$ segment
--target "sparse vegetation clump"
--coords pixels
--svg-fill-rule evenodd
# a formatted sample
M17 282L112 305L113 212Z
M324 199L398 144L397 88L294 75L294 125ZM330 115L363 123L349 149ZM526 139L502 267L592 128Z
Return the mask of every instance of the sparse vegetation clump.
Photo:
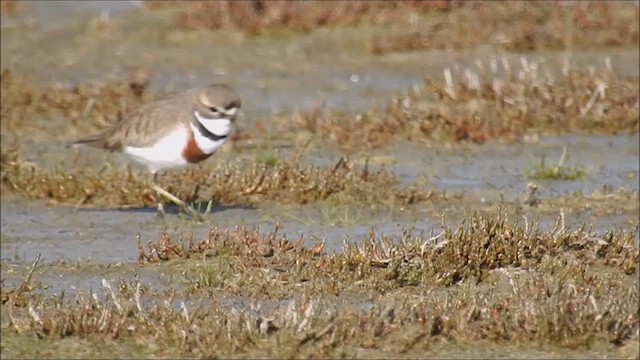
M182 8L175 23L178 27L187 29L202 28L210 29L235 28L253 35L268 34L270 30L286 29L301 32L307 32L321 27L332 26L383 25L390 28L381 35L373 35L367 47L376 54L395 52L437 49L459 50L489 43L499 49L514 51L527 51L549 49L566 49L638 45L638 7L631 2L608 2L604 1L574 2L479 1L471 2L427 1L365 1L306 2L286 1L194 1L187 4L175 2L171 6ZM158 7L154 1L145 3L151 8Z
M584 168L575 165L567 166L563 163L566 159L567 149L565 145L562 155L556 164L548 166L545 162L545 155L543 154L539 163L530 168L526 169L526 174L530 179L553 180L560 180L573 181L582 178L585 174Z
M400 238L376 234L371 230L365 239L357 244L347 240L340 256L319 256L324 253L322 241L311 250L303 248L302 237L293 242L278 234L279 226L272 232L266 234L241 228L223 231L214 228L205 239L196 242L191 238L187 241L172 241L165 231L156 244L149 244L148 256L139 242L139 261L152 262L174 258L188 258L200 255L213 256L220 253L227 255L249 257L251 263L259 267L271 267L274 262L283 263L277 266L282 271L285 263L303 277L316 278L313 274L302 275L299 266L305 266L315 259L323 264L315 270L327 273L336 270L336 277L347 269L357 270L364 266L367 270L366 274L373 275L372 268L393 270L388 274L397 277L398 286L427 283L451 286L472 277L480 283L492 270L500 268L538 268L551 259L560 258L585 264L614 266L626 274L632 275L637 269L639 250L634 244L634 232L611 231L601 236L593 233L586 228L571 231L565 223L564 215L560 216L550 231L542 231L537 224L527 222L520 224L510 221L506 214L493 217L475 214L465 218L461 225L454 229L444 227L439 235L429 237L405 229ZM332 281L338 278L332 276L327 278Z
M303 130L316 134L345 150L383 147L398 139L414 141L470 141L480 143L496 139L515 140L531 134L545 135L571 133L637 134L640 130L637 81L621 77L612 71L576 70L567 66L556 76L542 63L531 63L522 57L519 71L505 57L492 59L489 64L479 63L478 68L453 71L446 67L442 81L431 75L425 75L423 87L414 89L390 102L385 109L375 109L355 115L319 110L304 114L296 114L275 121L285 131Z
M197 356L266 355L276 357L361 357L364 352L380 356L418 355L452 341L461 346L473 346L474 342L489 340L495 343L546 344L556 349L600 347L611 355L638 339L637 276L639 254L632 232L610 231L601 236L585 229L569 230L561 217L553 230L543 231L535 224L515 224L503 215L488 217L470 215L457 229L443 228L440 235L427 236L406 231L397 239L371 232L364 240L346 242L343 254L325 255L321 243L311 249L303 247L301 239L289 241L276 230L266 233L239 228L223 231L213 229L203 241L173 241L165 232L147 255L140 244L141 263L193 258L182 265L182 288L149 287L139 282L102 280L102 289L90 294L81 290L71 297L28 291L26 302L6 302L1 309L10 322L2 327L4 341L23 339L19 348L23 355L55 356L36 344L57 339L89 342L98 353L105 342L132 355ZM230 296L252 302L251 307L224 300Z
M263 34L269 30L285 28L300 32L307 32L323 26L354 26L363 24L384 25L400 22L405 22L408 13L414 11L422 12L433 10L444 10L456 6L452 2L442 1L423 2L419 1L375 1L371 2L351 1L336 1L332 2L316 1L307 2L293 1L258 1L241 2L231 1L194 1L186 4L174 3L183 7L176 21L177 27L191 29L197 28L216 29L233 27L254 35ZM155 2L146 2L153 8Z
M454 70L446 67L442 81L431 75L424 75L424 87L416 87L404 94L396 97L383 108L375 108L357 115L320 109L268 119L261 119L240 128L231 139L235 148L244 140L265 138L262 123L269 122L273 128L268 141L289 140L293 134L303 131L315 134L345 151L384 147L396 140L450 142L471 141L480 143L495 139L515 140L531 134L545 135L571 133L638 134L640 130L637 81L621 77L610 70L575 70L568 65L554 76L544 63L529 62L523 57L519 69L503 57L493 59L487 64L479 63L475 69ZM144 92L139 97L128 80L109 85L81 84L71 89L32 84L4 69L1 79L2 90L1 127L5 138L10 134L31 133L49 137L53 134L65 134L85 132L103 128L118 121L136 106L158 95ZM272 167L278 161L272 157L266 157L260 161ZM54 114L62 115L64 121L49 121Z
M210 29L235 28L252 35L268 34L273 31L285 29L296 32L308 32L321 27L335 26L383 25L389 28L383 35L374 35L367 44L370 51L376 54L395 52L437 49L459 50L489 43L499 49L514 51L522 51L623 46L638 46L639 12L638 7L629 2L565 2L487 1L467 2L445 1L337 1L333 2L317 1L286 1L195 1L187 3L175 2L145 2L148 8L172 6L182 8L174 23L178 28L191 29Z
M464 3L456 7L449 7L446 16L432 16L419 19L411 30L397 31L374 37L368 47L374 54L435 49L459 50L489 43L496 48L511 51L559 50L564 49L624 46L637 47L639 39L639 9L631 3L617 2L559 2L555 1L539 2L513 1L481 1Z
M374 205L410 204L441 196L433 192L410 187L402 187L392 174L382 169L371 172L367 166L356 168L347 158L342 158L332 166L302 166L292 161L281 161L274 167L259 162L245 163L218 164L214 172L202 167L193 168L184 172L168 172L158 177L162 187L182 200L189 202L198 200L206 202L211 200L227 204L245 203L250 204L258 200L270 200L283 203L302 204L330 199L340 202ZM108 170L98 173L86 170L73 174L62 170L46 170L34 164L21 161L16 146L2 151L2 191L21 193L36 199L45 199L57 203L65 203L85 207L113 207L126 206L133 207L152 206L157 201L155 192L149 187L149 177L147 173L130 171L122 172Z
M58 85L43 85L13 72L3 67L0 77L1 102L0 115L1 120L0 124L3 135L27 133L31 134L31 139L36 140L38 133L44 137L49 137L53 134L85 133L103 128L120 120L121 118L154 95L146 93L144 87L140 88L140 84L133 79L124 79L113 83L99 84L86 83L68 86ZM52 121L51 117L60 116L65 121Z

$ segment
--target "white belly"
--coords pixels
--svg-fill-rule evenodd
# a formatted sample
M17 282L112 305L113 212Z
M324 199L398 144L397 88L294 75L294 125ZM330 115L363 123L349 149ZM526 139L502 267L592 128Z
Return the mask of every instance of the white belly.
M176 129L153 146L145 147L125 147L124 152L136 161L146 166L150 172L155 173L158 171L171 168L183 167L189 164L182 156L182 152L185 147L188 137L188 129L181 127L177 127Z

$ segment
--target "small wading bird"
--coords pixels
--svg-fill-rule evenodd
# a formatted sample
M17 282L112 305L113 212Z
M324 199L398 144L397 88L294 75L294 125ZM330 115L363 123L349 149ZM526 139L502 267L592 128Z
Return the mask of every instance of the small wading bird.
M214 84L204 87L191 89L172 97L143 105L109 129L101 133L71 142L68 146L89 146L126 154L138 162L146 166L152 177L152 189L179 205L194 216L195 210L156 184L156 178L159 171L172 168L182 167L205 160L218 150L226 140L232 129L238 111L241 106L241 100L235 90L227 85ZM159 199L158 206L158 213L164 215L164 204Z

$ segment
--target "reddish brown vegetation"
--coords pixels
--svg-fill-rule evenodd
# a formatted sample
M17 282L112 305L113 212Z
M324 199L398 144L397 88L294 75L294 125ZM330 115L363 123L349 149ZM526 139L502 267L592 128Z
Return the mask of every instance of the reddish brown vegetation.
M269 28L278 27L290 28L299 31L309 31L321 26L332 25L387 24L404 20L408 11L423 11L429 9L448 9L456 2L446 1L294 1L287 0L269 1L255 0L253 1L196 1L190 2L186 9L179 15L178 26L188 28L207 28L216 29L233 26L252 34L260 34Z

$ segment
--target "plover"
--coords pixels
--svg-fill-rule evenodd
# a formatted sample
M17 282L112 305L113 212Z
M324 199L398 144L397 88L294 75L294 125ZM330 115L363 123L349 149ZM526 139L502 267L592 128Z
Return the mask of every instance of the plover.
M215 84L192 89L168 98L143 105L109 129L101 133L71 142L68 146L89 146L127 154L136 161L146 166L152 177L152 188L187 209L192 210L187 205L157 185L156 178L160 170L182 167L200 162L208 158L223 145L231 131L238 111L241 106L240 97L233 88L222 84ZM163 202L159 201L158 212L164 214Z

